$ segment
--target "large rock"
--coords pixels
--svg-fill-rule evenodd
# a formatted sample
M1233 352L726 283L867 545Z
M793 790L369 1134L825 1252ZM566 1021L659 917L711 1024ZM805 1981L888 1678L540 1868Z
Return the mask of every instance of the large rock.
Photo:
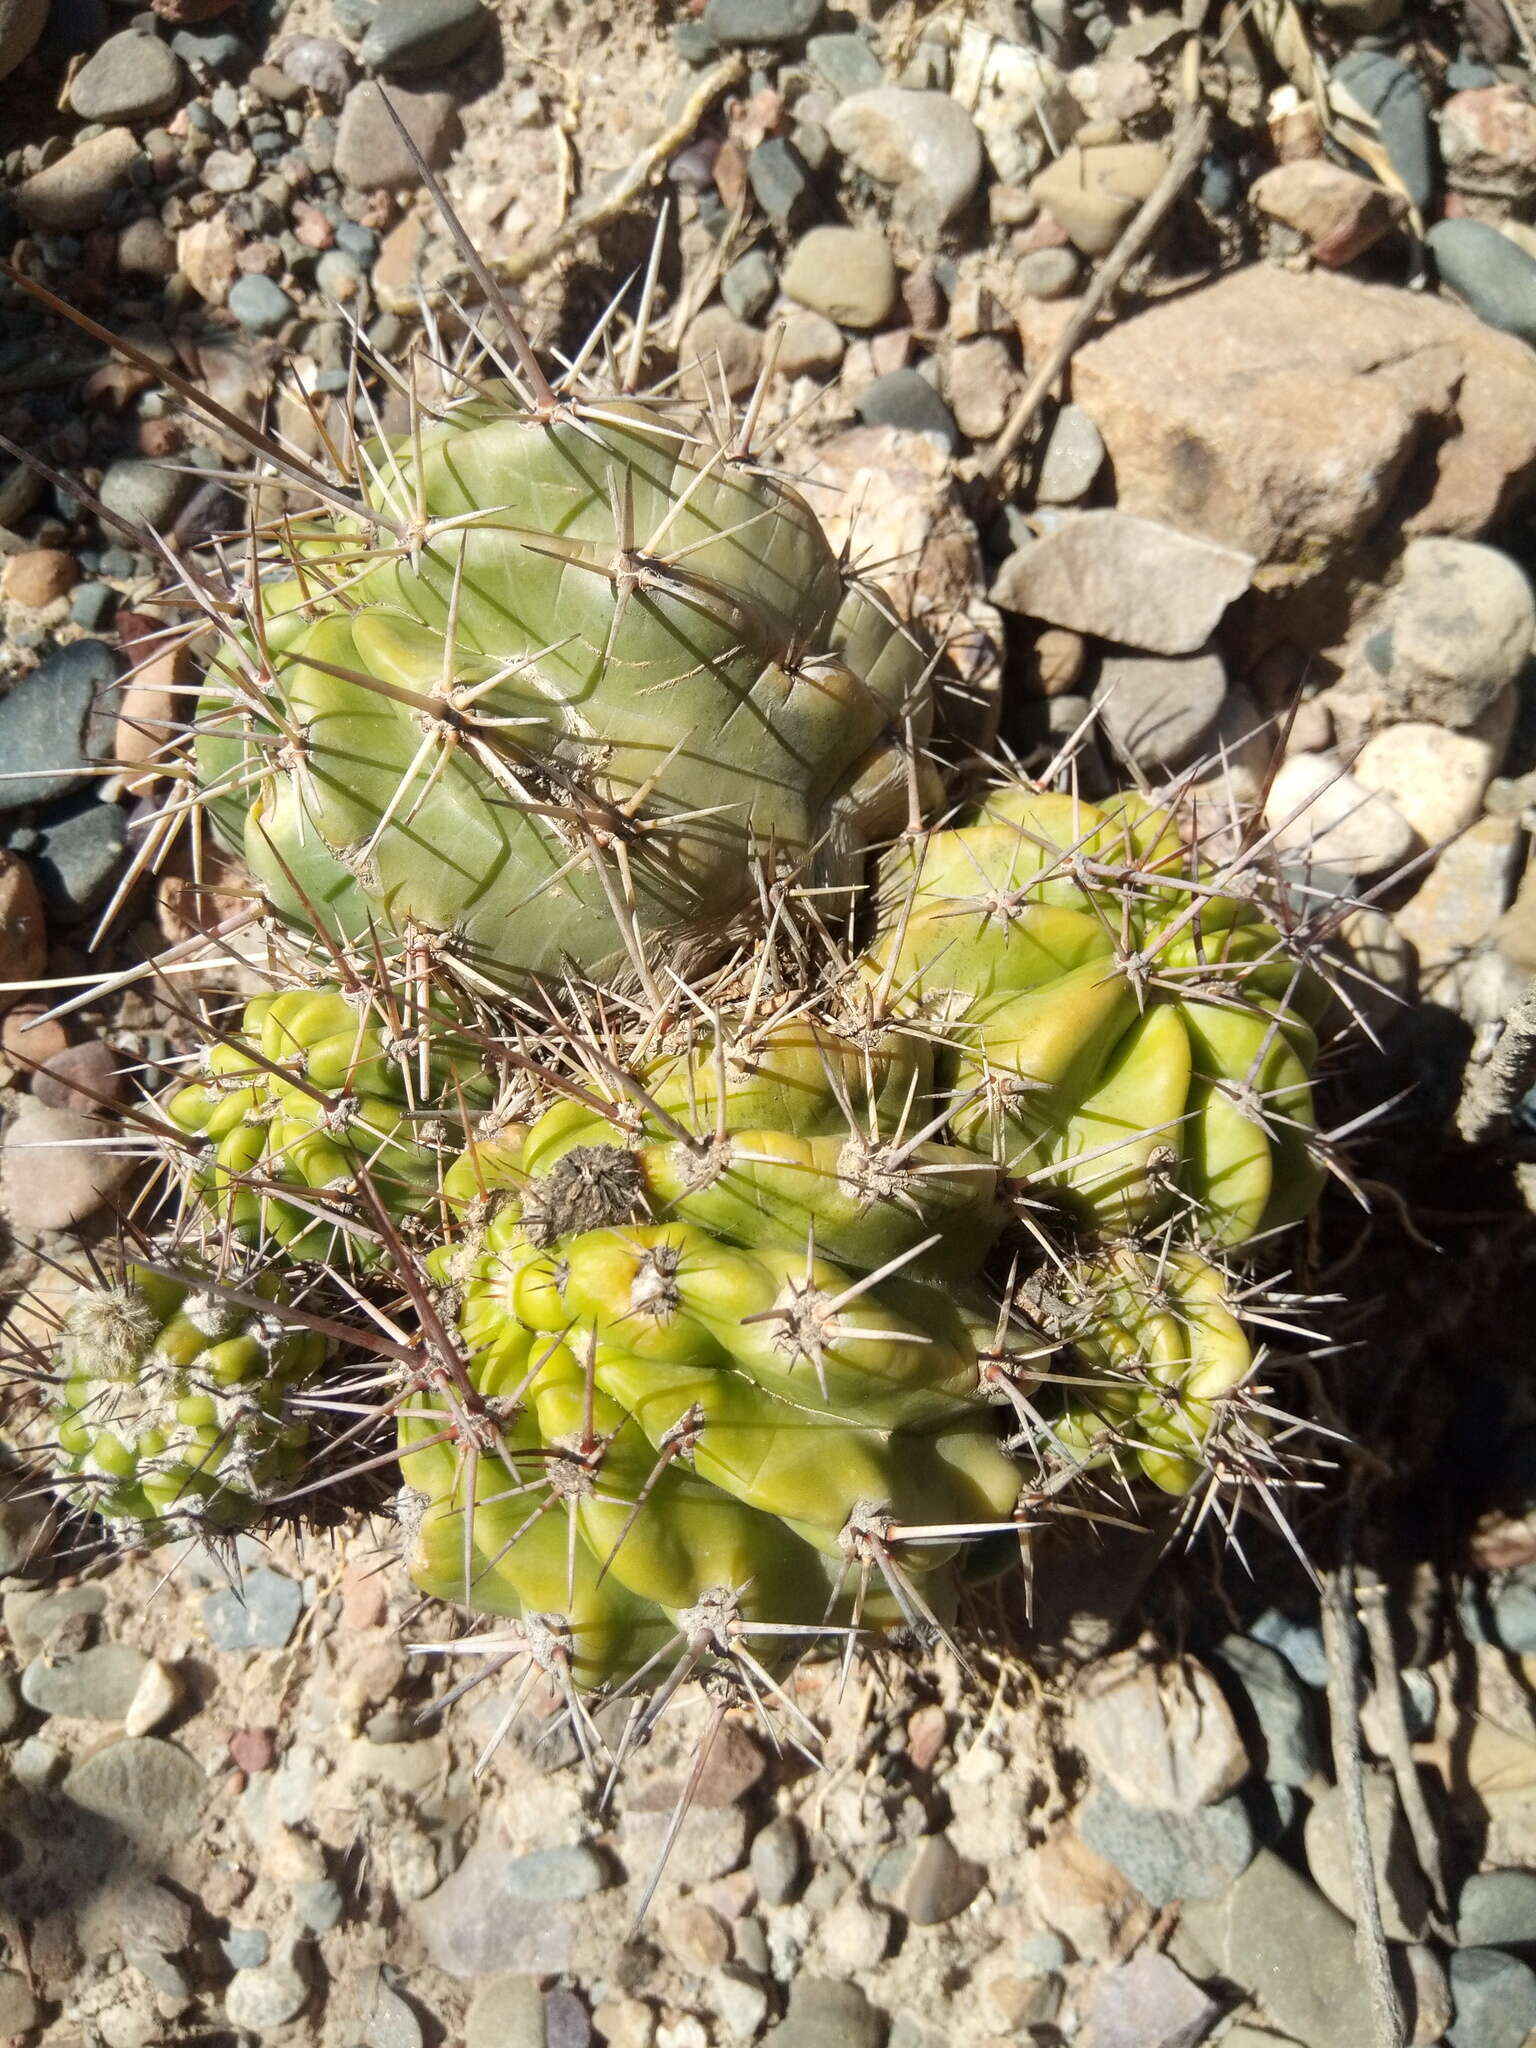
M1005 609L1151 653L1189 655L1204 646L1227 607L1249 587L1253 558L1235 549L1198 540L1170 525L1117 508L1081 513L1018 550L1003 563L990 595Z
M1261 581L1284 585L1346 561L1366 539L1396 531L1474 537L1508 513L1536 482L1536 354L1448 303L1392 287L1319 272L1296 274L1261 264L1121 321L1079 350L1072 363L1072 397L1091 414L1105 440L1120 509L1253 553L1270 573ZM1067 316L1062 306L1025 301L1019 310L1026 360L1039 359Z
M1240 1877L1216 1897L1184 1906L1181 1931L1202 1948L1217 1973L1256 1998L1271 2023L1310 2048L1358 2048L1373 2037L1368 1987L1355 1952L1354 1929L1302 1877L1273 1852L1261 1849Z

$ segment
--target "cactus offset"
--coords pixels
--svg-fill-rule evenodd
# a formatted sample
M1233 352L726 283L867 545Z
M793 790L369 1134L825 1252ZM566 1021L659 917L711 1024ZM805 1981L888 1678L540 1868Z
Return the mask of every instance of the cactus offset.
M1232 1246L1303 1217L1320 1189L1309 1078L1328 989L1256 904L1182 844L1172 815L1131 796L1099 808L1071 796L1018 789L989 796L974 823L901 845L881 866L881 931L865 971L891 1010L942 1029L950 1042L939 1071L953 1103L953 1134L1094 1226L1133 1230L1178 1215L1192 1234Z
M277 1280L266 1276L242 1291L272 1300L270 1313L231 1300L232 1289L190 1273L177 1279L129 1265L114 1282L82 1290L67 1312L58 1347L57 1478L62 1491L135 1539L185 1531L229 1531L253 1526L276 1496L302 1476L310 1425L292 1399L316 1377L328 1351L325 1338L282 1317Z

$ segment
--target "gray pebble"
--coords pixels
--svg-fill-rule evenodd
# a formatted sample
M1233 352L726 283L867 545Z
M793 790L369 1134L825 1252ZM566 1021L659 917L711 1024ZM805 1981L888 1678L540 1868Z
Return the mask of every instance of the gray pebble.
M392 75L405 75L450 64L466 54L491 26L492 17L480 0L381 0L362 40L360 59L366 68Z
M546 2048L544 2003L536 1982L524 1975L508 1973L491 1978L478 1987L470 2004L465 2021L464 2048Z
M0 756L8 773L0 785L0 815L63 795L84 781L91 767L93 743L118 672L113 652L100 640L82 640L56 650L0 700Z
M886 2037L886 2020L855 1983L840 1983L801 1975L791 1984L787 2014L765 2037L773 2048L880 2048Z
M1456 1937L1459 1946L1525 1947L1536 1945L1536 1871L1521 1869L1483 1871L1466 1879L1457 1902Z
M270 1938L263 1929L233 1927L220 1939L219 1946L230 1968L237 1971L258 1968L265 1964L270 1952Z
M259 334L275 334L295 316L296 308L293 300L272 279L255 274L239 277L230 289L227 302L231 313L247 331Z
M97 495L107 510L136 526L148 526L162 532L168 531L191 488L191 480L178 470L146 458L127 457L114 461L105 472Z
M785 1904L794 1898L800 1887L806 1856L805 1839L799 1823L791 1814L778 1816L757 1833L750 1844L749 1865L760 1899L767 1905Z
M1333 78L1377 123L1382 144L1409 197L1422 212L1428 207L1436 191L1438 167L1434 133L1423 94L1414 72L1398 58L1377 51L1355 49L1334 68Z
M565 1986L554 1986L544 1994L544 2048L591 2048L593 2030L586 2006L578 1993Z
M78 923L101 906L122 863L127 847L127 819L115 803L99 801L97 792L89 788L54 805L36 818L26 856L49 918L61 923Z
M21 1693L26 1702L42 1714L121 1722L129 1710L148 1659L141 1651L124 1644L104 1643L53 1660L41 1655L30 1662L21 1676Z
M592 1847L582 1844L537 1850L508 1861L502 1882L507 1899L549 1903L582 1899L604 1890L612 1881L612 1872L602 1856Z
M1466 61L1457 61L1448 66L1445 76L1445 85L1448 92L1455 93L1467 90L1478 90L1499 84L1498 75L1485 64Z
M29 1736L19 1744L11 1761L16 1782L29 1790L45 1790L56 1781L66 1763L65 1754L42 1736Z
M295 1914L303 1926L315 1933L324 1933L338 1924L344 1913L344 1899L340 1887L330 1878L299 1881L293 1885L293 1903Z
M387 1967L371 1966L358 1971L353 1979L356 2002L364 2020L366 2048L422 2048L424 2037L420 2019L411 2005L401 1994L392 1980L395 1973Z
M108 124L139 121L170 110L180 97L183 73L179 57L158 36L131 29L108 38L85 63L71 83L69 97L72 111L84 121Z
M0 1666L0 1741L7 1740L14 1734L22 1719L22 1700L17 1686L16 1673L9 1666Z
M351 56L339 42L325 37L302 35L290 39L282 58L282 70L286 76L325 98L340 101L344 98L353 81L354 74Z
M767 2017L768 2003L766 1992L754 1974L740 1966L728 1965L713 1973L709 1981L710 2002L718 2013L730 2038L748 2042L757 2039Z
M1324 1748L1310 1693L1288 1663L1274 1647L1235 1633L1223 1639L1213 1652L1213 1664L1218 1676L1225 1676L1227 1694L1262 1777L1283 1786L1301 1786L1324 1765Z
M206 1595L202 1603L203 1623L214 1646L224 1650L277 1649L287 1645L303 1608L303 1592L299 1583L283 1574L265 1567L245 1572L239 1587L224 1587Z
M721 279L721 296L726 306L737 319L747 322L755 321L770 305L777 290L777 268L769 252L761 247L755 247L731 264Z
M721 45L773 45L797 41L809 35L817 26L824 11L825 0L708 0L701 19L704 29Z
M902 1886L902 1905L908 1919L917 1926L939 1925L964 1911L979 1892L984 1874L959 1856L946 1834L925 1837L919 1844Z
M1226 695L1226 676L1221 657L1210 647L1186 656L1167 656L1109 652L1102 662L1092 701L1100 709L1102 729L1126 757L1148 772L1177 770L1195 759L1212 736Z
M231 2025L250 2028L259 2033L287 2024L296 2018L306 2005L310 1991L299 1962L300 1949L290 1941L277 1951L270 1962L258 1968L238 1971L225 1993L225 2016Z
M365 287L366 278L362 267L355 256L342 248L334 248L322 254L316 267L315 278L316 287L322 295L340 304L348 304L355 300Z
M1049 431L1035 475L1035 496L1038 503L1057 505L1075 503L1087 494L1102 467L1105 453L1103 440L1092 418L1080 407L1069 403L1062 405Z
M879 56L866 37L855 32L836 32L812 36L807 45L807 54L811 64L840 97L879 87L886 81Z
M770 220L785 231L795 231L814 210L814 195L810 170L793 142L778 136L768 138L751 151L747 161L747 174L757 203Z
M1232 1797L1185 1815L1130 1805L1106 1785L1093 1788L1079 1813L1079 1832L1087 1846L1116 1866L1152 1905L1162 1907L1183 1900L1219 1897L1246 1868L1256 1849L1251 1822L1240 1800Z
M217 148L210 151L199 166L199 180L206 189L221 196L229 196L246 191L255 181L258 160L252 150L234 150ZM240 281L263 283L270 281L248 276Z
M1251 1638L1277 1650L1307 1686L1320 1690L1326 1687L1328 1671L1320 1626L1316 1622L1295 1620L1276 1607L1264 1611L1249 1627L1247 1633Z
M71 622L92 633L105 625L117 602L117 593L106 583L92 580L78 585L71 597L70 614Z
M1069 1959L1067 1947L1061 1936L1051 1931L1042 1931L1025 1936L1016 1943L1011 1952L1014 1966L1027 1974L1053 1974L1065 1968Z
M177 32L171 40L171 49L198 74L217 74L232 71L248 59L249 53L239 37L226 31L184 29Z
M1536 259L1489 222L1465 218L1438 220L1425 236L1441 279L1487 324L1536 345Z
M111 1822L133 1841L148 1847L183 1843L199 1825L207 1791L207 1780L195 1760L179 1746L155 1737L125 1738L91 1754L75 1767L65 1782L65 1796L75 1805Z
M1488 1948L1466 1948L1451 1953L1448 1969L1456 2019L1444 2038L1451 2048L1523 2048L1530 2031L1536 2027L1536 1972L1516 1958Z
M856 407L860 420L871 426L888 426L936 435L952 455L960 446L960 433L946 402L915 369L900 369L876 378L861 394Z
M713 63L719 55L720 45L700 21L685 20L673 24L670 33L671 45L681 61L691 68L697 68Z

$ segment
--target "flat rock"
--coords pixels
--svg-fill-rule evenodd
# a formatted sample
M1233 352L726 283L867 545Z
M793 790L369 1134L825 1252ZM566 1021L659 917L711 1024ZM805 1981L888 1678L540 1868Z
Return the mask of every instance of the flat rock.
M0 78L7 76L30 54L41 34L49 13L49 0L0 0Z
M1127 142L1067 148L1033 179L1029 190L1082 253L1095 257L1107 253L1168 168L1168 152L1156 143Z
M854 166L879 183L897 188L897 205L915 219L936 227L946 225L971 202L984 169L981 136L967 111L950 94L881 86L845 97L830 113L826 126L836 149Z
M54 1660L42 1655L32 1660L22 1674L21 1690L23 1698L40 1713L118 1722L125 1721L149 1661L142 1651L125 1644L103 1643Z
M71 1771L63 1784L63 1795L77 1807L106 1819L142 1848L164 1848L185 1841L199 1825L209 1784L195 1760L178 1746L154 1736L123 1739L93 1753Z
M1094 2048L1198 2048L1220 2016L1221 2010L1168 1956L1146 1946L1120 1967L1102 1972L1096 1980L1091 2005L1091 2025Z
M402 76L458 61L485 35L492 25L492 16L479 0L381 0L360 46L359 59L367 69Z
M104 735L116 709L110 695L118 673L114 652L101 640L83 639L56 650L0 699L0 756L6 767L0 782L0 815L62 796L86 781L94 765L97 732Z
M1242 1875L1220 1896L1185 1906L1181 1926L1200 1945L1222 1976L1255 1998L1272 2024L1309 2048L1358 2048L1372 2038L1372 2016L1366 1980L1356 1957L1353 1928L1297 1871L1270 1850L1260 1849Z
M493 1977L475 1991L465 2018L464 2048L545 2048L544 2002L536 1981L524 1975L509 1974Z
M1271 784L1265 815L1279 851L1308 861L1314 866L1340 870L1351 875L1380 874L1406 861L1416 844L1414 832L1383 793L1363 788L1333 757L1323 754L1296 754L1282 762Z
M166 112L178 103L183 80L182 64L171 48L157 36L130 29L107 38L74 76L69 89L70 108L81 120L91 122L133 122Z
M708 0L701 17L703 26L717 42L728 46L745 45L774 45L801 40L817 28L824 12L825 0Z
M127 827L125 812L115 803L98 800L98 789L88 787L60 800L38 816L26 833L29 862L48 917L55 923L79 923L102 904L118 872L126 849Z
M202 1603L203 1623L213 1644L224 1651L280 1649L289 1641L303 1608L303 1588L293 1578L263 1566L244 1573L238 1586L222 1587L206 1595Z
M1249 189L1249 197L1260 211L1303 234L1316 261L1333 268L1348 264L1406 221L1409 206L1403 196L1320 158L1303 158L1281 164L1259 177Z
M898 276L889 245L879 231L832 226L814 228L795 245L781 276L781 286L787 297L845 326L866 330L880 325L894 309L898 293Z
M546 1899L530 1895L513 1873L521 1859L489 1842L479 1841L438 1889L410 1908L410 1916L435 1965L458 1979L501 1974L556 1975L568 1968L576 1933L570 1894Z
M1218 653L1210 648L1181 658L1111 652L1104 657L1093 696L1104 732L1130 761L1150 773L1171 771L1191 763L1215 737L1227 690L1225 667Z
M1116 324L1073 356L1073 396L1100 427L1114 474L1118 508L1248 551L1289 585L1354 559L1359 544L1379 529L1473 537L1507 515L1536 485L1536 354L1445 301L1320 270L1302 274L1256 263ZM1065 309L1028 299L1019 308L1026 360L1043 354L1067 317Z
M911 1923L921 1926L936 1925L955 1917L969 1906L985 1880L985 1872L961 1858L945 1833L925 1837L920 1843L900 1889L902 1908Z
M1101 1661L1082 1676L1072 1696L1071 1738L1088 1761L1095 1778L1103 1778L1130 1804L1185 1813L1221 1800L1246 1778L1251 1764L1234 1717L1211 1673L1193 1657L1174 1658L1158 1665L1132 1649Z
M58 233L86 230L99 224L109 197L128 181L131 169L141 152L130 129L116 125L74 147L55 162L24 180L15 190L16 203L29 224L42 231Z
M289 1939L275 1949L269 1961L259 1967L237 1971L225 1993L225 2016L232 2025L263 2033L286 2025L297 2018L309 2000L309 1985L303 1963L304 1951L296 1940Z
M1376 732L1353 761L1351 772L1362 788L1382 791L1427 847L1455 837L1479 818L1485 793L1499 765L1499 750L1484 738L1423 721L1404 721Z
M335 169L344 184L354 189L396 188L420 184L415 162L391 119L378 84L367 80L349 91L339 118L335 149ZM445 92L410 92L390 87L389 100L430 169L439 169L447 162L458 142L460 127L454 96Z
M785 2017L770 2028L765 2038L772 2048L880 2048L886 2037L886 2021L859 1986L800 1974L791 1983L788 2007Z
M84 1221L118 1192L133 1165L127 1154L106 1148L113 1131L101 1122L61 1110L30 1106L18 1113L7 1126L0 1149L0 1194L14 1227L25 1234L67 1229Z
M1034 492L1037 503L1052 505L1071 505L1088 493L1103 465L1105 452L1102 437L1090 416L1081 407L1069 403L1061 406L1048 430L1035 470Z
M1160 654L1191 654L1205 645L1227 607L1249 587L1255 562L1248 553L1200 539L1158 521L1116 509L1082 512L1010 556L1000 570L990 595L1004 608L1129 647Z
M1251 1823L1240 1801L1232 1798L1182 1814L1131 1804L1106 1784L1095 1786L1079 1810L1078 1829L1086 1846L1115 1866L1153 1907L1217 1897L1229 1889L1254 1856L1255 1842Z
M1384 1932L1390 1940L1405 1942L1420 1940L1426 1931L1430 1905L1426 1883L1415 1859L1411 1835L1399 1808L1394 1783L1387 1772L1370 1772L1365 1779L1366 1815ZM1354 1919L1355 1899L1342 1789L1335 1785L1322 1792L1309 1811L1302 1831L1309 1870L1320 1891L1341 1914Z

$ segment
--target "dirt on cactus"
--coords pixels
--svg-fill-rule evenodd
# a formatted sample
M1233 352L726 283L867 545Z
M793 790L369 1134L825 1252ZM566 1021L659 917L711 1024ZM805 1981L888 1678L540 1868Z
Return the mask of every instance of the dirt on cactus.
M715 44L732 2L501 0L462 55L385 64L468 235L547 354L570 353L650 253L661 199L673 210L646 373L742 404L776 345L758 420L768 454L955 659L949 715L990 757L1038 774L1061 757L1085 795L1176 777L1209 845L1272 844L1298 904L1338 897L1346 992L1367 1028L1324 1056L1321 1100L1336 1173L1318 1214L1279 1249L1253 1326L1288 1354L1265 1427L1290 1464L1287 1484L1086 1525L1057 1521L1030 1540L1028 1584L980 1598L952 1653L800 1668L792 1699L821 1733L821 1760L690 1693L631 1756L605 1804L556 1697L490 1676L453 1705L455 1615L410 1592L386 1515L208 1549L115 1549L79 1517L43 1518L28 1479L0 1501L0 2036L60 2048L211 2042L651 2048L1039 2043L1521 2043L1536 2025L1536 1422L1530 1128L1519 999L1536 962L1530 504L1536 496L1533 48L1519 18L1482 5L1152 12L1108 5L755 4L760 45ZM116 1237L156 1108L184 1078L199 991L235 1007L267 984L227 955L160 983L91 984L239 913L247 879L213 843L153 860L91 943L155 809L153 759L190 671L157 643L161 567L140 521L190 547L240 520L220 473L249 450L178 397L158 366L314 457L346 395L351 316L397 361L419 334L418 283L443 334L473 279L414 175L372 183L372 154L396 147L355 59L374 0L9 8L0 0L0 255L139 347L129 363L1 285L0 433L44 465L0 467L0 1288L8 1346L49 1346L60 1303ZM2 1452L25 1473L51 1460L48 1389L33 1370L0 1388ZM407 52L467 7L380 0ZM1355 1788L1382 1836L1369 1905L1357 1895ZM90 998L66 1020L42 1020L44 977ZM405 426L400 392L373 380L384 425ZM1295 1363L1296 1319L1330 1342ZM598 1728L622 1747L623 1703Z

